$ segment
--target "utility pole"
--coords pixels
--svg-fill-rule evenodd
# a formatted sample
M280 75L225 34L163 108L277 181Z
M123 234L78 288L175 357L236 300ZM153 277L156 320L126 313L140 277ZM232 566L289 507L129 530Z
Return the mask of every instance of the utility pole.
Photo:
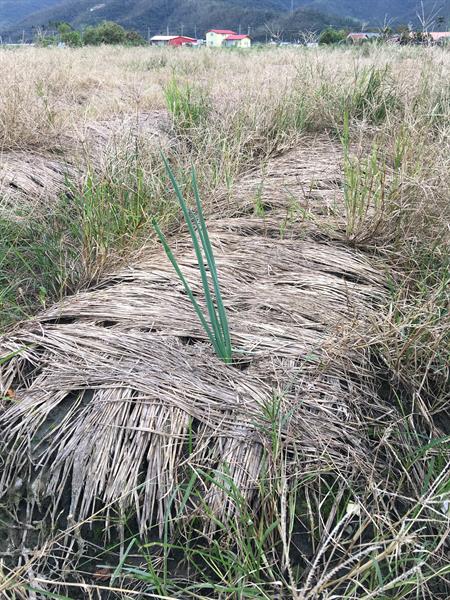
M241 23L239 23L239 36L241 33Z
M150 43L150 27L147 27L147 42Z
M183 36L184 32L184 25L182 22L181 27L181 36Z
M169 33L169 24L167 24L166 31L167 36L171 35Z
M247 35L250 36L251 32L251 27L249 24L248 28L248 32Z
M194 36L196 40L197 38L197 26L195 23L194 30Z

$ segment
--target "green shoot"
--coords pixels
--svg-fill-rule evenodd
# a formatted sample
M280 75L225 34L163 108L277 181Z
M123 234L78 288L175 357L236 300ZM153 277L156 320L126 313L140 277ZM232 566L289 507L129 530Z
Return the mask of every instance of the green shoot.
M195 213L189 209L167 159L163 157L167 173L174 189L191 237L201 277L208 317L206 317L195 297L189 284L184 276L176 259L169 245L156 220L152 220L153 226L174 269L182 284L207 335L220 359L227 364L231 363L232 357L232 350L227 317L220 290L219 281L216 264L203 213L194 168L192 172L192 187L194 194L197 212ZM212 283L212 291L210 287L210 279Z

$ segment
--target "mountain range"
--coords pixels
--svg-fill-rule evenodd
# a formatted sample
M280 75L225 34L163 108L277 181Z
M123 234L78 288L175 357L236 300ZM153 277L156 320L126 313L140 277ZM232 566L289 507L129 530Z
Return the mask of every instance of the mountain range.
M422 5L425 18L431 20L436 20L438 16L443 16L446 20L450 19L450 0L405 0L299 0L294 5L299 6L312 6L317 9L333 14L345 15L373 25L381 25L392 20L398 23L417 23L419 14L422 18ZM280 4L287 4L281 0Z
M96 24L104 20L111 20L144 33L178 32L182 31L188 35L203 35L207 29L217 27L248 31L260 37L267 30L279 30L288 35L303 30L321 30L328 26L358 28L363 23L373 27L385 24L418 23L418 15L424 15L432 28L449 28L450 10L450 0L398 0L0 0L0 30L12 32L29 31L34 27L64 21L78 27Z

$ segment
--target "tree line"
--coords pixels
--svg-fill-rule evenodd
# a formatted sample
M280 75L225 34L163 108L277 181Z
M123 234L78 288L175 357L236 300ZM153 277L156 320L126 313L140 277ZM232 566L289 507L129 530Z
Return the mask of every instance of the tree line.
M95 26L89 26L82 30L77 30L67 23L56 23L50 24L55 28L55 32L50 34L40 31L36 36L36 44L43 46L51 46L61 44L70 47L80 47L85 45L98 46L103 44L137 46L146 45L146 41L140 33L134 30L128 30L119 24L112 21L105 21ZM396 37L398 42L402 44L419 44L429 42L428 35L424 32L413 32L406 26L399 26L394 30L388 27L378 31L381 40ZM345 41L351 29L339 29L328 27L319 34L312 32L306 34L299 31L299 40L308 41L315 41L322 45L328 45L339 44ZM283 40L284 30L273 31L268 27L266 37L279 42Z
M43 46L48 46L62 44L71 47L80 47L84 45L98 46L104 44L137 46L146 44L146 40L137 32L133 30L128 30L117 23L110 21L105 21L96 26L89 26L81 31L74 29L69 23L56 23L52 25L57 29L55 33L51 34L39 32L36 37L36 44Z

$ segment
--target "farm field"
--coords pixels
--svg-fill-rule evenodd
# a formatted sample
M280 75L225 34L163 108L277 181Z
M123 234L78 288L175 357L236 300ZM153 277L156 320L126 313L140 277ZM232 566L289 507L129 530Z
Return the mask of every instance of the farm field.
M450 315L450 54L446 48L370 46L330 48L257 48L245 52L181 48L29 48L0 51L2 90L0 94L0 596L13 600L50 598L273 599L447 599L450 595Z

